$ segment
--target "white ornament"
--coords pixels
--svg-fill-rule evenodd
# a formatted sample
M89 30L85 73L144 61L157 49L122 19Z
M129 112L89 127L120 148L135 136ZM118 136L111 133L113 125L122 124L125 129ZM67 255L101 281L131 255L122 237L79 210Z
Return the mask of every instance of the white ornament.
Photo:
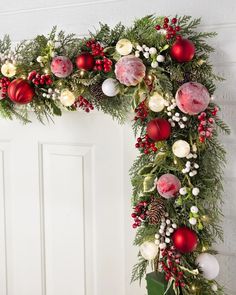
M59 98L61 102L64 106L70 106L74 104L75 100L75 96L72 92L67 89L63 89L61 93Z
M212 284L212 287L211 288L213 292L217 292L218 290L218 286L216 284Z
M2 65L1 70L1 72L4 76L9 78L14 76L16 73L16 67L11 63L6 62L6 63Z
M189 219L189 223L192 225L196 225L197 221L197 219L193 217Z
M196 214L200 211L199 210L197 206L192 206L190 209L190 210L192 213Z
M192 194L195 196L197 196L200 192L199 188L196 187L192 189Z
M128 55L132 52L133 46L131 42L127 39L121 39L117 42L116 47L116 51L121 55Z
M149 102L148 104L150 109L155 112L160 112L164 109L165 105L165 99L158 93L156 92L150 97Z
M186 187L182 187L181 189L180 187L179 193L182 195L186 195L187 194L187 190Z
M152 46L149 50L150 55L155 55L157 53L157 49L153 47Z
M161 63L165 61L165 57L162 55L158 55L157 57L157 61Z
M173 150L174 155L180 158L183 158L187 156L190 152L190 147L189 143L183 140L178 140L173 144L172 148L172 152Z
M116 79L110 78L106 79L102 84L102 90L105 95L109 97L112 97L118 94L119 92L119 86L118 88L119 83Z
M198 265L201 270L204 277L209 280L213 280L214 279L218 276L219 272L219 264L216 258L212 255L208 253L203 253L199 255L196 260L196 264Z
M158 253L158 246L153 242L151 242L147 241L143 243L140 247L140 252L144 259L148 260L151 261L149 260L154 260Z

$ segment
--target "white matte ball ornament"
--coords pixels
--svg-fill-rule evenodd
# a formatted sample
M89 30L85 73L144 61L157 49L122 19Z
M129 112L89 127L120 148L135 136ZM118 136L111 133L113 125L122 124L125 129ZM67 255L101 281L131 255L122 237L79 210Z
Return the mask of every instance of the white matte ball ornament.
M117 42L116 47L116 51L121 55L126 56L124 55L129 55L132 51L132 49L133 47L131 42L127 39L121 39Z
M11 63L7 63L3 64L1 68L1 72L4 76L9 78L13 77L16 73L16 67Z
M73 105L75 101L75 96L72 92L67 89L66 89L62 90L62 91L59 98L61 102L63 105L68 107L69 106Z
M175 156L179 158L183 158L187 156L190 152L190 147L189 143L183 140L178 140L173 144L172 149L172 150Z
M147 241L143 243L140 247L140 252L144 259L148 260L151 261L149 260L154 260L158 253L158 246L153 242L151 242Z
M111 97L116 96L119 92L119 86L118 88L119 83L116 79L110 78L106 79L102 84L102 90L105 95L109 97Z
M203 275L206 279L211 280L215 279L218 276L219 272L219 264L216 258L212 255L208 253L203 253L199 255L196 260L196 264L197 264L202 272Z
M156 92L150 97L149 102L149 106L150 110L152 110L154 112L160 112L164 109L166 100L158 93Z

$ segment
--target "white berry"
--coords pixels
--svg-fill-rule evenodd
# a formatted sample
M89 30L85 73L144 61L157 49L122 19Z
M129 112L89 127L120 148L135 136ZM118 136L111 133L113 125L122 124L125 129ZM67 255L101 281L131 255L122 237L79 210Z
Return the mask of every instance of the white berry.
M160 235L159 234L155 234L155 238L158 239L160 238Z
M185 123L188 119L188 118L184 116L183 118L182 116L182 119Z
M152 69L153 68L157 68L158 67L158 63L155 61L154 60L151 64Z
M136 48L138 51L142 51L142 47L139 45L137 45Z
M161 63L165 61L165 57L162 55L158 55L157 57L157 61Z
M149 50L150 55L155 55L157 53L157 49L153 47L152 46Z
M176 229L177 227L178 226L174 223L173 225L172 223L172 228Z
M140 55L139 51L135 51L135 56L137 57L141 56Z
M161 250L166 248L166 243L161 243L159 246Z
M190 209L190 210L192 213L196 214L200 211L199 210L197 206L192 206Z
M186 195L187 191L186 187L182 187L181 189L180 187L179 193L182 195Z
M196 218L193 217L189 219L189 223L192 225L196 225L197 221Z
M165 238L165 241L167 244L170 243L170 238Z
M149 58L149 54L150 53L146 52L143 54L145 58Z
M200 191L199 188L196 187L192 189L192 193L195 197L196 196L198 195Z

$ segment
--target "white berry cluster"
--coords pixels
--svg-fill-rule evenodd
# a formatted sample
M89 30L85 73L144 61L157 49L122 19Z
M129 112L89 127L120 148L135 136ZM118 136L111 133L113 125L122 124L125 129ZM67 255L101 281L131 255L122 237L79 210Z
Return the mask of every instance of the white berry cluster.
M0 53L0 63L2 64L8 62L13 64L17 64L16 63L18 57L14 52L10 51L4 53Z
M60 93L61 93L59 89L55 88L56 89L49 88L46 90L47 91L43 93L42 96L49 99L53 99L54 100L59 99L60 95Z
M144 45L141 46L139 45L136 46L135 56L138 57L140 57L141 54L147 59L151 58L152 60L151 66L152 68L156 68L158 67L158 63L163 63L165 61L165 57L163 55L157 54L157 49L154 47L149 48L149 47L144 44Z
M161 250L166 248L167 244L169 244L171 240L170 239L171 234L172 234L177 227L177 225L176 224L171 222L171 221L168 217L168 213L166 213L165 217L164 217L161 219L161 223L159 231L155 236L155 243L160 249Z
M175 99L172 99L170 104L168 106L166 110L167 115L170 117L168 120L173 128L174 127L175 127L177 123L181 129L185 128L186 127L186 123L188 120L189 119L185 116L182 116L180 113L175 111L177 104Z
M197 150L195 145L193 145L192 150L186 157L187 161L188 160L185 164L185 168L182 169L182 173L187 174L189 174L190 177L197 175L199 167L198 163L195 162L195 159L197 159Z
M54 50L55 48L55 42L51 40L50 39L47 43L48 48L49 46L50 57L54 57L56 54ZM37 61L40 65L42 68L47 61L48 59L48 56L38 56L36 60L37 60Z
M199 210L197 206L192 206L190 209L190 214L189 223L192 225L196 225L197 223L197 219Z
M191 189L190 189L186 187L181 187L179 191L180 195L184 196L185 195L189 192L187 191L190 191ZM192 190L193 191L191 191L193 196L198 196L200 192L200 189L196 187L192 188Z

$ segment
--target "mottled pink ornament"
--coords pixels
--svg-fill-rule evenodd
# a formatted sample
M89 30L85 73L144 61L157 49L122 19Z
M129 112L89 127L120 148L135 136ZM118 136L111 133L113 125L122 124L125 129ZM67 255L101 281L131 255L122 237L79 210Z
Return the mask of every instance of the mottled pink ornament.
M175 175L171 174L163 174L158 180L156 184L158 192L161 196L167 199L171 198L176 197L181 187L181 184L179 180Z
M145 74L146 68L141 59L132 55L121 57L115 66L115 74L120 83L125 85L128 86L135 86L142 81L145 76Z
M73 69L73 65L69 58L64 56L58 56L54 57L51 63L51 70L53 74L57 77L61 78L65 78L69 76L72 73Z
M199 83L195 82L189 82L184 84L177 90L175 98L176 98L176 102L179 109L184 113L191 115L195 115L205 110L207 107L210 101L210 96L208 91L205 86Z

